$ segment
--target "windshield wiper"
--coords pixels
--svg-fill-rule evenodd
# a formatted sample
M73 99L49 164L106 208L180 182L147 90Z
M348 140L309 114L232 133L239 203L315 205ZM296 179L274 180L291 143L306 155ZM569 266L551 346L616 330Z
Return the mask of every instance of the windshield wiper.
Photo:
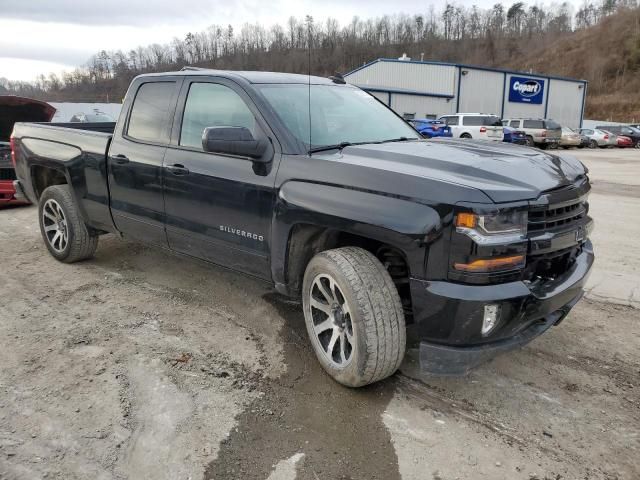
M350 146L372 144L378 144L396 142L409 141L418 139L412 139L405 137L396 138L380 141L356 142L342 142L338 144L328 145L316 147L309 150L308 153L313 153L331 150L338 150L340 151L346 147Z
M401 137L397 138L389 139L377 142L374 143L378 143L381 144L385 143L400 142L413 140L417 140L417 138L414 138L410 139L406 137Z
M313 153L331 150L341 150L348 146L357 145L363 144L363 142L358 143L346 142L340 142L342 143L331 145L327 145L316 147L309 149L308 153Z

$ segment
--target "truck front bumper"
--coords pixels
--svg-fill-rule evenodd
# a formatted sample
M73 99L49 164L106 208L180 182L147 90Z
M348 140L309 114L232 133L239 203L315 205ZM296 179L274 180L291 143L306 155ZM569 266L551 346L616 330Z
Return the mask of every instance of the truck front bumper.
M587 241L569 271L558 278L536 283L528 283L520 281L494 285L478 286L411 279L411 287L414 316L414 323L408 326L409 343L419 348L421 369L426 372L443 375L462 375L500 353L521 347L562 321L583 295L583 288L591 269L594 259L591 243ZM486 306L495 307L499 314L496 327L485 336L481 333Z

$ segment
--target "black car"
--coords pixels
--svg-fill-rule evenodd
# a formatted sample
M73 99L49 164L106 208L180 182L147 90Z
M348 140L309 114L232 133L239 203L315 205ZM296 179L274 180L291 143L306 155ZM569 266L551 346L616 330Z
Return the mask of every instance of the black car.
M44 244L54 258L69 263L92 257L101 234L115 233L218 264L264 280L281 294L300 300L311 345L326 372L343 385L363 386L394 374L409 347L417 350L423 369L439 373L461 373L498 353L521 346L561 322L580 299L594 256L589 236L593 225L586 201L591 188L586 169L578 160L506 143L453 139L426 140L388 107L360 89L341 80L280 73L191 70L137 76L128 91L121 115L108 134L94 129L91 123L68 124L77 128L21 123L13 131L18 190L39 206L38 215Z

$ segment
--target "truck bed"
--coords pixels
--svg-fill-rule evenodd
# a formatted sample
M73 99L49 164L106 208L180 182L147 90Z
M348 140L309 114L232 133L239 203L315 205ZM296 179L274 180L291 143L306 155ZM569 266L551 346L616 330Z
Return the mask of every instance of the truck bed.
M30 201L36 203L41 193L38 187L42 178L58 172L66 177L63 183L71 184L78 205L91 226L100 230L112 230L113 226L109 209L109 197L107 183L107 154L115 124L67 123L62 124L40 123L16 123L13 132L16 148L21 153L16 156L16 173L18 178L24 180L25 192Z

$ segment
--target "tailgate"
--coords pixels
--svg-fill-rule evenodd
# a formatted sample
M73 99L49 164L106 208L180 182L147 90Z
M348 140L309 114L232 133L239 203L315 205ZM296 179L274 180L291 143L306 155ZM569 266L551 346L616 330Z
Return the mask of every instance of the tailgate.
M486 127L486 132L488 137L495 138L503 138L504 132L503 127L501 126L499 127Z

